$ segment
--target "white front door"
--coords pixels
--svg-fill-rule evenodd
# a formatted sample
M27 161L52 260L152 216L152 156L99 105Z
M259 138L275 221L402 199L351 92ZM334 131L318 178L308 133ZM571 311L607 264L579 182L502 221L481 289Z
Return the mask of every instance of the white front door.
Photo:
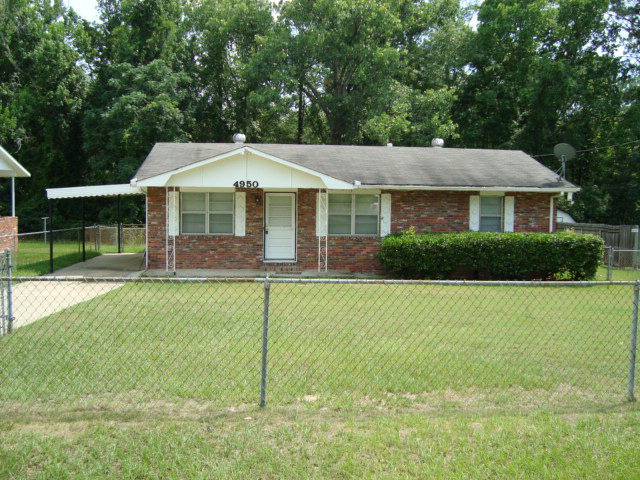
M295 207L295 193L266 193L265 232L265 260L295 260L295 244L296 236Z

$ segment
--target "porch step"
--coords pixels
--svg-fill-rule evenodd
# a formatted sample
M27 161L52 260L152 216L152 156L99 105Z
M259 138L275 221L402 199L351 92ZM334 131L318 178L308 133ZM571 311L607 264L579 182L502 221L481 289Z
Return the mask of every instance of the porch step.
M263 268L265 272L275 272L300 273L302 272L302 268L299 264L290 262L284 262L282 263L272 263L264 264Z

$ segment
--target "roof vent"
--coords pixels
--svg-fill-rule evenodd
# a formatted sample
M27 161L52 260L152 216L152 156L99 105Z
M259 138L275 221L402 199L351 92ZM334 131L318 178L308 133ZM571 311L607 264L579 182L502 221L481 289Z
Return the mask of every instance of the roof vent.
M245 134L241 133L237 133L233 135L233 142L236 144L241 144L245 143L246 139L246 138Z
M390 142L385 145L388 147L393 147L393 143Z
M441 138L434 138L433 140L432 138L431 146L435 148L442 148L444 145L444 140Z

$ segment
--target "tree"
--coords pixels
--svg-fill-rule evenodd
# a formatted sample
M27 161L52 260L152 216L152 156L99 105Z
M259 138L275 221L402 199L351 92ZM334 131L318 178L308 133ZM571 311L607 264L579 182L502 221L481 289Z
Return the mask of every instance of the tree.
M73 39L81 35L82 25L77 18L64 8L61 1L0 0L0 142L34 175L31 180L18 182L19 191L17 208L22 228L39 228L39 219L46 210L45 187L67 185L84 172L85 164L82 152L82 132L80 127L83 104L86 93L86 78L79 61L80 57Z
M125 63L110 66L105 73L109 79L108 88L99 92L104 98L99 102L100 108L88 109L85 120L86 142L86 152L90 156L93 172L91 180L97 183L127 183L134 175L142 161L156 142L188 141L191 127L191 119L188 111L185 107L188 99L185 92L191 80L184 72L175 72L162 60L155 60L147 65L135 66Z
M403 10L408 2L387 0L292 0L282 5L281 18L284 28L281 32L282 48L287 54L288 67L296 85L301 85L303 93L322 113L327 124L328 142L335 144L360 142L363 125L367 119L384 110L385 101L390 93L400 60L399 47L402 41Z

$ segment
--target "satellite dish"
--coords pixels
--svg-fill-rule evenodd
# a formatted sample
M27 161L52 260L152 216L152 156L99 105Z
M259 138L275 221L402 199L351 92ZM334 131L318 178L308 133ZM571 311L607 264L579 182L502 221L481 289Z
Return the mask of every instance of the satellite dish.
M561 166L558 172L558 182L566 178L566 162L571 160L576 156L576 151L574 147L567 143L560 143L555 145L553 151L554 155L562 162Z
M576 154L576 149L567 143L560 143L554 146L553 152L556 157L561 160L568 161L572 160Z

